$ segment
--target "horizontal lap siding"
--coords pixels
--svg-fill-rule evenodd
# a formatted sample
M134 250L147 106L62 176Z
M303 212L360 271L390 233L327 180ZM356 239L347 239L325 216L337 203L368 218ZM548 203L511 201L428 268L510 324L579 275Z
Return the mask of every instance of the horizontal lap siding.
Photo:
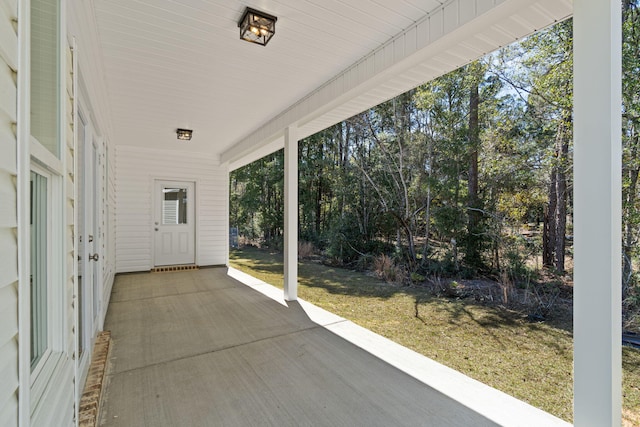
M115 271L116 254L115 250L116 246L115 237L116 233L115 210L116 203L115 194L115 166L114 151L107 140L105 144L105 161L106 161L103 193L105 201L104 207L105 211L103 217L103 228L105 235L102 240L104 247L105 260L103 264L103 282L104 286L103 293L103 299L104 303L103 308L103 318L106 313L114 279Z
M66 189L66 199L65 204L66 216L65 227L67 243L66 270L67 275L66 280L66 308L67 332L65 336L68 336L67 347L68 354L73 354L75 345L75 336L73 326L75 322L75 315L73 299L75 284L75 273L76 253L74 244L75 242L75 197L74 193L75 181L75 177L74 158L75 154L74 139L74 123L75 113L73 110L75 91L73 84L73 55L71 47L67 45L66 50L66 71L67 77L63 80L66 85L66 128L64 145L64 149L66 157L66 172L64 177Z
M16 390L18 382L17 357L18 349L18 344L16 338L16 323L12 324L8 321L9 324L0 323L0 340L3 344L0 348L0 377L3 383L5 382L11 385L10 387L0 386L0 407L10 402L16 404ZM17 292L15 286L5 286L0 289L0 308L3 318L12 318L17 319L18 315L17 298ZM0 416L1 426L13 425ZM0 409L0 415L2 410Z
M0 426L15 426L18 422L18 402L17 398L18 386L18 320L17 219L17 193L16 189L17 151L17 143L15 131L17 108L17 73L17 55L18 47L15 20L17 13L17 5L15 0L0 0L0 154L0 205L0 418Z
M214 159L196 155L169 153L118 146L116 152L115 184L116 188L116 272L145 271L152 267L152 250L153 240L151 225L153 219L152 196L154 179L196 181L196 264L201 265L226 264L226 247L228 243L227 218L228 203L227 170Z

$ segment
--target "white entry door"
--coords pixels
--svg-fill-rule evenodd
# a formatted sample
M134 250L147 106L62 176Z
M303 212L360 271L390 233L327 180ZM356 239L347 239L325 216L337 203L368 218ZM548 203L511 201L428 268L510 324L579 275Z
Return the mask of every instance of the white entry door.
M88 356L90 352L83 351L91 346L93 338L99 329L102 300L102 235L100 214L102 202L102 193L100 183L102 179L102 163L98 138L89 118L81 108L78 115L78 220L77 230L79 234L78 239L78 322L77 336L78 351L81 358L81 364L88 367Z
M154 229L155 251L154 262L155 266L195 264L195 214L194 210L195 188L195 182L163 181L155 181Z

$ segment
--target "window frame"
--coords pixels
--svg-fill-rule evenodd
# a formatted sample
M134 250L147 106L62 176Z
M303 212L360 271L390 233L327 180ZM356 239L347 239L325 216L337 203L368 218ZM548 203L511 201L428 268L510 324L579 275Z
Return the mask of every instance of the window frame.
M36 364L31 366L32 384L39 375L51 353L51 343L53 338L50 325L52 320L49 301L52 290L51 281L51 266L50 257L52 244L51 237L51 225L50 217L52 197L52 177L50 172L36 164L32 164L31 172L40 176L46 179L46 202L44 208L45 238L46 246L45 251L44 286L46 293L45 304L47 308L45 322L46 345ZM32 277L30 295L30 300L31 314L33 315L33 280L34 258L32 253L30 265L32 273ZM31 207L31 223L33 232L33 226L39 213L33 211L34 206L32 202ZM33 324L33 316L30 330L32 336L37 326ZM30 354L30 361L33 357L33 347ZM32 242L33 244L33 233L32 234ZM33 202L33 195L31 199ZM33 192L33 186L31 191Z
M64 236L63 173L63 163L57 158L45 147L32 137L30 142L31 154L31 163L30 170L47 178L47 247L46 251L47 265L46 269L47 305L47 347L39 361L31 371L30 379L31 399L31 409L32 415L38 407L51 378L55 373L57 367L64 357L65 328L64 321L64 291L65 287L64 272ZM28 304L32 304L30 295ZM29 351L29 361L31 356Z

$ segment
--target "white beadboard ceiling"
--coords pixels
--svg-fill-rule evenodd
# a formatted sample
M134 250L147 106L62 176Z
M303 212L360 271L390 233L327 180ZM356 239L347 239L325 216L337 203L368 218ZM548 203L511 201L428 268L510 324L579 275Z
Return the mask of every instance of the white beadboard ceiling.
M299 104L307 115L296 115L303 137L461 65L484 54L571 15L571 0L171 0L93 0L113 123L113 143L122 145L203 153L234 162L268 143L274 144L275 133L271 131L277 118ZM454 10L458 17L470 15L474 18L463 27L453 27L460 36L447 38L437 49L424 49L421 55L390 53L406 63L400 69L385 66L384 74L375 71L376 79L364 76L360 89L347 97L337 92L333 100L320 93L331 82L378 52L388 53L390 44L417 29L417 24L447 8ZM277 16L276 33L266 48L239 40L237 22L247 6ZM192 128L195 134L190 142L177 141L175 128ZM316 94L322 95L324 104L302 105ZM498 7L507 11L499 14L479 12Z

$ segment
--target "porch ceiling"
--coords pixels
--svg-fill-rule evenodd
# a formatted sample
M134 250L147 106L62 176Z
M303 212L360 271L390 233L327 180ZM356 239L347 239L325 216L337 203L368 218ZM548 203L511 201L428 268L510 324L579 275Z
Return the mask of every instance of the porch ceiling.
M233 162L267 142L273 144L278 135L259 131L303 99L307 99L343 72L413 28L427 17L456 3L458 16L510 5L508 14L488 14L474 18L472 31L466 30L442 43L438 50L415 58L404 58L405 68L385 70L384 78L373 79L349 95L306 111L301 138L457 67L490 51L570 15L571 0L349 0L265 0L244 2L228 0L96 0L94 4L114 131L112 142L121 145L204 153ZM239 40L237 23L246 5L277 16L276 34L266 48ZM193 139L187 143L176 140L175 129L180 127L195 129Z

